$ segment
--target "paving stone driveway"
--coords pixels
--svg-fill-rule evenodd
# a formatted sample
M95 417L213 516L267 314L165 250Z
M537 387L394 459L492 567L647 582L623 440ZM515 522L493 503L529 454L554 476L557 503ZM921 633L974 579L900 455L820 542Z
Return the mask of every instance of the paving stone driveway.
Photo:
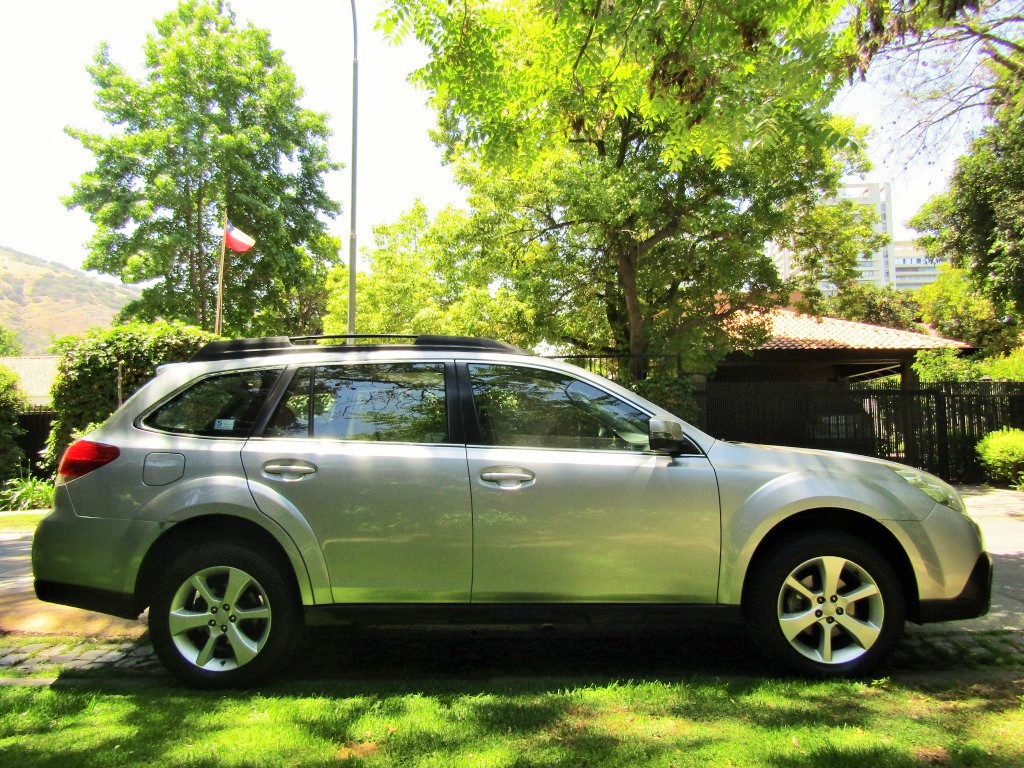
M426 676L436 677L501 678L524 676L675 677L690 674L761 674L774 672L743 627L719 627L697 631L673 630L645 631L572 629L545 630L525 629L489 630L450 628L353 630L341 628L308 629L286 675L293 679L365 679ZM955 671L985 667L1019 667L1024 665L1024 493L980 487L961 487L971 513L985 531L986 543L996 562L992 611L983 619L922 626L908 625L907 633L888 664L878 674ZM166 678L139 623L127 623L133 637L117 637L118 625L88 639L51 641L6 622L0 632L0 684L45 683L52 678ZM0 592L27 586L8 566ZM43 613L57 609L37 602L25 614ZM74 634L74 624L59 635ZM101 626L84 623L77 628Z

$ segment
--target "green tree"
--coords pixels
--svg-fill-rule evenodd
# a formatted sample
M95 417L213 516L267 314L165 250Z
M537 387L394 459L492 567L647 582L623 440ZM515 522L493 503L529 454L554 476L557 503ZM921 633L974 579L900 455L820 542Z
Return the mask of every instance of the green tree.
M922 329L919 322L921 308L914 293L891 286L880 287L872 284L859 284L855 283L846 286L834 295L826 298L821 303L821 314L831 317L918 332Z
M326 116L298 106L302 92L279 50L272 48L269 32L249 26L240 29L228 4L214 0L186 0L160 21L145 45L145 75L140 80L111 60L106 45L101 46L89 71L97 90L97 106L114 130L107 136L72 128L67 132L93 154L97 165L81 177L64 203L87 211L96 227L84 267L117 276L127 283L154 281L123 313L123 317L179 319L210 330L214 325L222 220L224 215L257 239L256 247L243 255L230 254L226 274L224 326L227 335L316 331L324 307L323 278L337 256L337 242L326 235L324 217L337 214L338 207L324 192L324 174L337 167L328 158ZM294 307L306 306L297 323Z
M527 346L539 342L531 309L521 303L505 288L488 284L486 275L475 274L473 260L466 258L465 234L470 223L465 213L447 208L432 221L424 204L418 200L396 223L374 227L375 246L368 256L369 270L357 274L359 332L370 334L448 334L492 337ZM347 326L347 268L342 264L332 272L328 284L330 298L324 324L326 333L345 333Z
M20 468L24 455L16 440L23 432L19 423L19 416L25 409L26 401L20 390L17 376L7 368L0 366L0 483L15 476Z
M1009 322L1007 308L998 306L980 291L964 271L943 263L936 281L917 290L916 296L921 308L922 319L943 336L968 342L978 348L986 356L1008 352L1019 344L1020 331L1015 322Z
M873 294L863 295L855 281L857 263L888 243L888 236L877 232L878 212L871 207L845 199L832 200L810 205L797 199L791 225L774 242L791 253L795 274L791 284L802 296L801 306L808 311L867 322L877 322L866 318L872 314L867 308L875 303ZM835 300L844 296L856 307L839 310L849 313L863 312L864 318L835 313L841 305ZM830 301L824 299L822 285L836 286L840 293ZM830 309L822 309L824 300ZM880 319L886 313L877 313Z
M397 38L414 34L428 47L432 58L413 78L428 89L440 120L437 135L470 199L469 253L488 284L503 287L532 310L546 340L590 351L629 352L637 362L633 378L644 379L643 356L652 352L685 351L693 368L706 368L736 344L764 338L758 314L780 302L787 289L764 252L764 242L781 235L836 188L845 167L856 164L850 125L832 117L825 108L841 82L853 43L832 6L758 2L671 3L656 7L640 2L553 5L525 0L499 4L393 1L380 26Z
M17 356L22 354L22 347L17 338L16 332L0 327L0 356Z
M923 235L919 240L933 258L949 260L955 267L964 269L997 307L1009 304L1017 315L1024 312L1024 260L1020 255L1024 250L1024 207L1020 204L1024 196L1024 109L1012 102L992 110L996 120L972 143L970 151L959 159L947 191L931 199L909 223Z

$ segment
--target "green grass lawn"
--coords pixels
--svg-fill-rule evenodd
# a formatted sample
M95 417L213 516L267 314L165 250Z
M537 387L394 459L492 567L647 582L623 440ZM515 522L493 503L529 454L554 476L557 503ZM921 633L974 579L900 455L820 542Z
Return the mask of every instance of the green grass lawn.
M310 682L266 688L262 693L201 694L161 682L119 688L84 680L75 686L47 688L0 687L0 764L14 766L338 766L535 766L577 768L584 766L769 766L773 768L908 768L931 765L1005 767L1024 765L1024 709L1021 682L1006 676L997 682L912 684L748 679L588 683L541 680L528 683L410 682L372 683Z
M28 512L9 515L0 515L0 531L34 531L38 524L47 512Z

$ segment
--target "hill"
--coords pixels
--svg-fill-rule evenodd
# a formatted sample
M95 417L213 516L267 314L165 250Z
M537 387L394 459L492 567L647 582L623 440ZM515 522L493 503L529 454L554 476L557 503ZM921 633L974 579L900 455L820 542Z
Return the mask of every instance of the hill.
M25 355L45 354L51 341L66 335L79 334L94 326L109 327L112 319L126 303L138 297L139 292L135 289L101 281L83 272L0 246L0 326L17 333Z

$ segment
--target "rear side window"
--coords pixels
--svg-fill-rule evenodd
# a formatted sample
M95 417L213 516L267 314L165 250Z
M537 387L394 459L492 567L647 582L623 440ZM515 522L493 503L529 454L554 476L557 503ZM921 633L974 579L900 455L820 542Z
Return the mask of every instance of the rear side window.
M280 374L280 369L237 372L204 378L157 409L143 420L144 426L166 432L207 437L221 437L242 438L248 437L268 395Z
M393 363L328 366L298 369L288 390L263 433L263 437L284 438L311 437L317 439L419 443L443 443L448 441L445 375L443 363Z

